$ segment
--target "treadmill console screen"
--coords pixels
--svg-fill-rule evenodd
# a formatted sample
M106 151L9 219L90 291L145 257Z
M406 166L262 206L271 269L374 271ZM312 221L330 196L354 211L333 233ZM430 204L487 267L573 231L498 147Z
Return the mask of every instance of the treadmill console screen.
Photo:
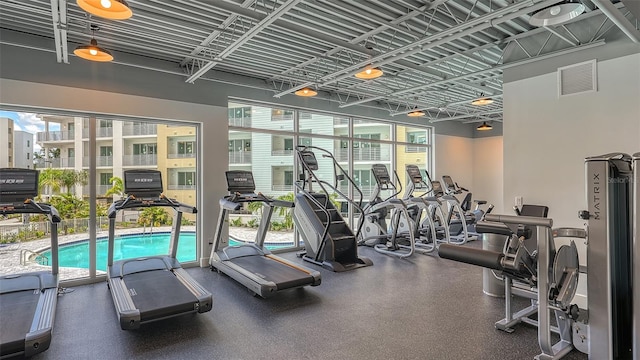
M422 175L417 165L406 165L406 170L409 176L413 183L420 184L423 180Z
M253 176L251 171L239 170L234 170L230 171L225 172L228 188L229 193L239 193L243 194L255 192L255 184Z
M387 184L391 182L391 179L388 171L386 166L383 164L373 164L371 169L374 176L378 184Z
M443 194L443 190L440 182L438 181L432 181L432 190L434 194L434 195L439 196Z
M28 199L32 199L38 196L38 187L39 173L37 170L13 168L4 168L0 170L0 202L5 203L21 203Z
M318 170L318 163L315 154L311 151L301 151L301 157L304 162L309 168L309 169L313 171Z
M161 172L156 170L126 170L124 173L124 191L126 194L141 198L159 198L163 191Z

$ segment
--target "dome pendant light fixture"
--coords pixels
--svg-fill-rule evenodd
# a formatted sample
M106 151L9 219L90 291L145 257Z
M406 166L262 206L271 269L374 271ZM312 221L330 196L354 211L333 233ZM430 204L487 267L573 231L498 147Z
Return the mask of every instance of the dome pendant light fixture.
M80 45L74 50L74 54L79 57L87 60L101 62L109 62L114 59L113 55L107 50L98 46L97 40L92 36L91 40L90 45ZM91 25L92 32L99 30L99 27L95 25Z
M577 17L585 11L585 5L578 3L566 2L568 3L559 4L543 9L539 11L530 17L529 22L530 25L539 27L559 25Z
M407 112L407 116L412 117L420 117L425 116L425 112L421 110L418 109L416 105L413 110L408 113Z
M480 131L484 131L491 130L494 128L491 125L487 124L486 120L485 122L484 122L476 128L476 130Z
M124 20L130 18L133 14L129 4L124 0L76 0L78 6L87 12L93 15L108 19L117 20Z
M313 90L312 88L306 87L305 88L295 91L295 95L303 97L312 97L317 95L317 91Z
M382 76L384 72L380 69L376 67L372 67L371 65L368 65L365 69L355 74L356 78L368 80L377 78Z
M484 94L480 94L482 95L478 98L472 101L471 104L475 106L483 106L491 104L495 101L489 97L484 97Z

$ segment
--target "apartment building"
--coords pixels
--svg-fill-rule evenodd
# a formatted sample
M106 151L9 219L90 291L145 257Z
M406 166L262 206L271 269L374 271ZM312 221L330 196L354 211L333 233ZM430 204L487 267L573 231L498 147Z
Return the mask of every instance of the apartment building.
M0 117L0 168L10 167L14 167L13 162L13 156L14 152L13 147L13 133L14 131L13 120L8 118Z

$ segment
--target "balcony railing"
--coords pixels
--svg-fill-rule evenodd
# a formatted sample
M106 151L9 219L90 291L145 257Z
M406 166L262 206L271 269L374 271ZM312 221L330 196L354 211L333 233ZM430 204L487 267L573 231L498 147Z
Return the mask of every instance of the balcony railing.
M241 117L237 118L230 118L228 119L229 123L229 126L244 127L251 127L251 117Z
M96 166L100 166L104 167L105 166L113 166L113 160L112 156L99 156L97 157L96 158ZM86 156L84 157L83 158L83 167L88 167L89 165L89 161L90 157Z
M196 185L195 184L189 185L185 185L169 184L168 187L169 190L194 190L196 189Z
M293 191L293 185L277 184L273 184L271 188L273 192L274 191Z
M98 138L113 137L113 128L111 127L100 127L96 129L96 137ZM83 132L83 138L88 138L89 136L89 129L84 127Z
M272 150L272 156L284 156L291 155L293 154L293 150L283 149L281 150Z
M272 115L271 121L286 121L293 120L294 116L293 114L280 114L278 115Z
M130 136L151 135L157 135L157 128L156 124L126 124L126 122L123 126L123 136Z
M171 159L182 158L195 158L195 154L193 153L170 153L166 156Z
M250 151L239 151L237 152L229 152L229 163L232 164L246 164L251 163L251 159L252 159Z
M124 155L123 160L123 166L153 166L157 165L157 154L141 154L139 155Z
M105 195L108 190L113 186L111 185L96 185L96 193L99 197L101 195ZM88 195L89 193L89 187L90 186L86 185L82 187L83 196L84 195Z
M381 155L381 149L378 147L368 147L364 148L353 148L353 161L378 161L383 160ZM334 149L334 155L338 161L347 161L349 158L349 149L339 148L341 149ZM389 160L387 157L385 160Z
M74 131L70 131L60 131L38 132L37 135L37 141L40 142L49 141L53 141L74 140Z
M73 168L75 165L75 158L56 158L52 159L36 159L35 163L34 163L37 168Z
M422 153L426 152L426 147L424 146L412 146L408 145L406 146L405 147L405 152L408 153Z

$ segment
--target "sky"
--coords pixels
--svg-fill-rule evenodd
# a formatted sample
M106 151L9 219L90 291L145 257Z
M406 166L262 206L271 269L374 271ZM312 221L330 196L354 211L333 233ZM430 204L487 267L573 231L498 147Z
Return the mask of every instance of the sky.
M19 131L24 131L34 135L33 145L34 143L34 152L39 152L41 147L36 141L35 137L37 132L44 132L44 122L38 117L36 113L25 113L5 111L0 111L0 117L4 117L12 119L14 122L14 130ZM59 125L54 123L50 123L49 130L54 131L59 130Z

